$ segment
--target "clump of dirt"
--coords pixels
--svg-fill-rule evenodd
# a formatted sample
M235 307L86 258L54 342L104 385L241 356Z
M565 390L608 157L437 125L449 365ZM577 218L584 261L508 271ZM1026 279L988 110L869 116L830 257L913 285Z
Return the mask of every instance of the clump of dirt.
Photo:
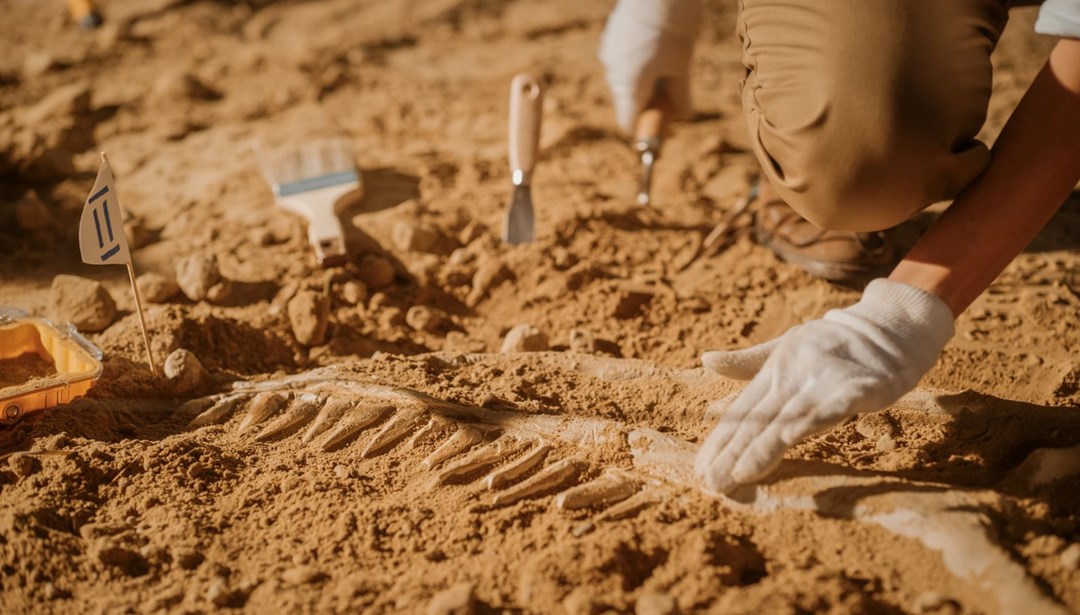
M47 360L35 352L27 352L18 357L7 359L0 359L0 389L11 387L31 387L37 382L55 375L56 371L55 365L51 360Z

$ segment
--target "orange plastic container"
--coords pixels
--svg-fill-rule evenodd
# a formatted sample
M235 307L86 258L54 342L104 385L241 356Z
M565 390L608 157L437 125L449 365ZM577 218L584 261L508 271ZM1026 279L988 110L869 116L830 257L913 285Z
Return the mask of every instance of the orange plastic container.
M0 360L17 358L26 353L34 353L55 366L56 374L26 383L0 388L0 424L12 424L28 413L64 404L86 393L102 373L102 352L70 324L58 327L46 319L29 317L24 311L0 306Z

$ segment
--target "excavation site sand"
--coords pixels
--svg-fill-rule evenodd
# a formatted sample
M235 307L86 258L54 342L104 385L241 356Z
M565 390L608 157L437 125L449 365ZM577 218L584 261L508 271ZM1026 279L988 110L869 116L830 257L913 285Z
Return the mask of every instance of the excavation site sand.
M0 613L412 612L445 613L1064 613L1080 611L1080 200L1075 197L958 321L956 335L918 389L883 411L856 417L793 448L774 477L721 498L704 494L691 474L694 451L743 385L701 370L701 351L752 345L857 299L859 291L814 279L754 243L748 220L739 217L729 240L705 249L702 241L751 187L756 168L740 109L736 1L709 2L693 66L696 118L676 125L656 167L652 207L635 205L639 160L617 128L596 50L609 3L554 0L252 1L101 1L105 24L91 33L74 27L60 3L8 2L0 37L0 304L57 320L71 318L104 353L104 372L88 396L0 428ZM363 192L342 210L349 261L329 270L315 264L302 220L278 208L256 162L251 143L294 143L336 133L355 145ZM511 184L506 152L508 83L522 69L547 83L533 198L538 239L513 248L498 241ZM81 264L77 238L79 217L103 150L109 153L146 309L153 356L173 377L151 376L126 271ZM992 141L1054 42L1032 34L1033 10L1016 10L995 57L995 87L984 137ZM26 356L0 362L0 387L53 372Z

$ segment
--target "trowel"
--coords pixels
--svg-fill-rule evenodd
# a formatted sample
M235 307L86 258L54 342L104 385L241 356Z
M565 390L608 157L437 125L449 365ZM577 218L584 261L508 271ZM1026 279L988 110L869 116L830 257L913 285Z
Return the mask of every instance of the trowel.
M504 220L503 241L514 245L531 242L535 237L534 216L531 193L531 176L536 162L541 122L543 91L539 81L528 73L519 73L512 79L510 94L509 127L509 159L513 189L511 200Z
M659 80L651 99L639 115L635 125L634 146L640 157L642 165L637 201L639 205L646 206L651 203L651 193L653 168L659 157L663 139L667 134L674 107L663 86L663 82Z

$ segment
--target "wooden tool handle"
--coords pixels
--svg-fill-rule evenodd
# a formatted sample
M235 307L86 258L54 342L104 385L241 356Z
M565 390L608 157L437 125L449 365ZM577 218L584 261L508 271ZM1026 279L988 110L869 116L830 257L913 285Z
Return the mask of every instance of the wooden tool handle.
M647 105L638 116L635 128L635 138L639 140L648 139L661 139L665 137L668 131L670 121L674 113L674 106L662 85L658 84L654 94Z
M509 132L509 160L512 171L521 170L527 177L532 171L536 162L540 130L542 110L543 90L538 80L528 73L519 73L512 79L510 95Z

